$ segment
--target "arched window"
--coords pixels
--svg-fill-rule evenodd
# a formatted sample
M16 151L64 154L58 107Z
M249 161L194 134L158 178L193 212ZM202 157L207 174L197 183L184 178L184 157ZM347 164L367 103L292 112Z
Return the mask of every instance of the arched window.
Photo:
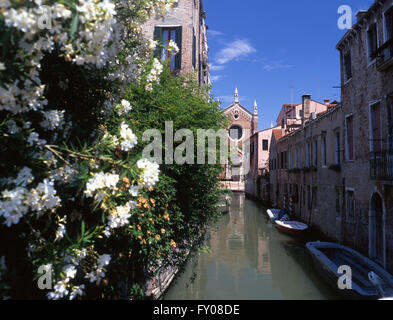
M230 127L229 131L229 135L231 139L236 140L241 140L241 139L243 136L243 130L240 126L236 125L234 125Z

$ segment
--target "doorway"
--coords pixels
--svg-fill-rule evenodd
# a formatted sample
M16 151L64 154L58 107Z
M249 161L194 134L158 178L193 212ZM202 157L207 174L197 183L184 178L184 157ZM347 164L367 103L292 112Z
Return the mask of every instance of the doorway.
M378 193L374 193L372 197L370 202L369 219L369 257L382 266L384 266L385 258L385 245L384 220L384 216L383 201L381 197Z

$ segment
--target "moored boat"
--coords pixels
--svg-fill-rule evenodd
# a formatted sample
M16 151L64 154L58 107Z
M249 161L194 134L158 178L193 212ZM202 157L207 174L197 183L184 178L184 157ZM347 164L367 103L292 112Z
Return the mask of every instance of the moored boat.
M305 224L297 221L293 221L277 220L276 223L276 228L281 231L294 236L300 236L305 234L309 227Z
M275 222L275 221L279 220L285 215L285 211L280 209L271 209L273 208L269 209L268 208L267 213L269 218L274 224Z
M231 197L228 195L224 195L226 196L221 197L221 200L219 206L222 214L228 214L230 210L231 202Z
M393 277L379 265L356 251L352 249L336 243L320 242L309 242L306 246L310 253L315 264L329 284L340 292L344 296L357 299L361 298L372 299L385 298L393 296ZM346 266L351 268L352 284L352 289L348 289L340 290L338 284L338 280L343 274L339 272L339 267Z

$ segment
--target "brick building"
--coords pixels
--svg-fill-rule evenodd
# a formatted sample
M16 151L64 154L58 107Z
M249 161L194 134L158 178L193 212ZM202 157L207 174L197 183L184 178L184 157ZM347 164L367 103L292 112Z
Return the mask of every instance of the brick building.
M252 113L245 108L241 103L240 105L238 89L236 88L234 96L234 100L232 104L222 111L228 119L230 123L228 130L228 143L231 149L236 155L238 159L226 165L222 175L220 176L221 180L238 182L242 183L241 189L244 191L244 184L245 176L248 172L249 168L249 161L247 149L249 148L250 137L258 132L258 107L256 101L254 104L254 112Z
M155 54L163 60L170 59L170 68L175 73L189 73L194 72L197 74L200 84L210 84L210 73L208 55L209 48L208 48L206 32L208 28L206 24L206 14L204 10L202 0L178 0L174 7L168 12L164 18L152 18L141 27L146 38L156 40L165 45L171 40L175 42L181 51L178 54L171 56L165 48L159 48Z
M361 252L392 272L393 268L393 25L393 0L378 0L366 11L358 12L356 23L337 44L337 48L340 53L341 73L341 104L329 108L325 113L306 119L298 130L288 133L272 144L270 164L271 199L279 206L291 210L299 218L317 228L328 236ZM303 113L307 115L310 96L304 96L302 105Z

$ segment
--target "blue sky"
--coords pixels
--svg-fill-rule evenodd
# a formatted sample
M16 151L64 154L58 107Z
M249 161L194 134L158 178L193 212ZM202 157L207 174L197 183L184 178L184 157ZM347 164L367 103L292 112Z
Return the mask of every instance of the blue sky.
M352 8L354 21L359 10L367 10L374 1L370 0L297 0L270 1L264 0L203 0L207 14L208 36L210 51L211 74L213 79L213 95L221 100L223 109L232 103L235 86L239 89L240 102L251 111L255 98L259 106L259 130L269 127L271 123L275 123L278 113L284 103L301 103L302 94L311 94L313 99L320 101L324 99L340 100L340 90L332 87L340 85L339 54L335 47L346 31L338 29L337 22L340 16L337 12L340 5L348 5Z

